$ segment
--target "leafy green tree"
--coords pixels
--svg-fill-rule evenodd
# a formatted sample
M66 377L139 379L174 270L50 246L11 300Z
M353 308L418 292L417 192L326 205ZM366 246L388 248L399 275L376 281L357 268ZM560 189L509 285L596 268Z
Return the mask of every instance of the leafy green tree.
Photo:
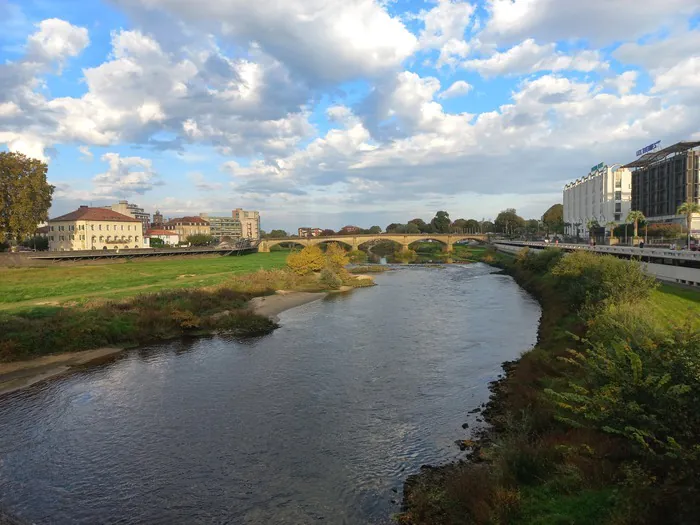
M284 230L280 229L272 229L268 235L268 238L276 239L281 238L286 238L288 237L288 233Z
M382 231L381 227L377 225L376 225L369 228L368 231L369 234L380 234Z
M201 234L194 234L196 235L191 235L187 237L187 243L191 246L195 247L199 247L210 246L215 242L213 237L211 235Z
M419 227L414 223L410 223L406 225L403 233L410 234L415 234L422 233Z
M406 229L406 225L405 225L398 223L391 223L385 229L386 233L405 233Z
M321 236L323 237L332 236L336 235L336 232L334 230L330 229L324 229L323 231L322 229Z
M589 237L591 237L595 234L593 233L600 228L599 222L595 219L590 219L589 221L588 219L586 226L589 233Z
M634 227L634 238L638 238L638 226L640 222L646 220L644 215L641 211L635 210L631 210L627 216L626 221L628 223L633 223Z
M457 220L453 221L450 227L450 231L454 233L465 233L467 229L467 223L468 221L464 219L455 219Z
M449 233L450 225L451 223L448 212L444 211L438 211L434 217L431 222L434 232L439 233Z
M495 221L495 227L496 231L511 235L520 232L525 225L525 221L522 217L518 216L516 211L513 207L502 211L498 215Z
M688 246L690 246L691 238L692 222L693 214L700 213L700 204L695 203L690 201L684 203L678 208L677 213L680 215L685 215L686 219L687 234L687 238Z
M303 248L300 252L292 252L287 258L287 266L294 272L299 275L306 275L315 272L320 272L326 265L326 256L317 244Z
M353 250L347 254L351 262L356 264L359 263L363 263L367 261L368 257L367 253L363 251L359 250Z
M530 219L525 222L525 229L528 235L530 236L534 236L538 234L539 230L540 222L536 219Z
M466 228L467 232L472 233L480 233L481 229L481 227L478 221L474 219L470 219L466 221Z
M51 205L54 186L47 183L47 164L36 159L30 158L20 153L8 152L0 152L0 231L6 234L11 238L18 241L36 232L38 224L48 219L48 211Z
M611 240L615 238L614 232L615 234L615 229L617 225L617 223L613 221L608 221L605 226L608 230L609 228Z
M49 243L48 238L40 235L36 235L24 241L20 244L25 247L34 249L38 251L46 251L49 247Z
M495 232L496 230L495 224L492 222L483 220L480 224L482 233L488 233Z
M153 248L161 248L165 246L165 242L164 240L157 237L152 237L149 242L150 247Z
M547 234L551 233L560 234L564 232L563 209L563 204L554 204L542 215L542 221Z

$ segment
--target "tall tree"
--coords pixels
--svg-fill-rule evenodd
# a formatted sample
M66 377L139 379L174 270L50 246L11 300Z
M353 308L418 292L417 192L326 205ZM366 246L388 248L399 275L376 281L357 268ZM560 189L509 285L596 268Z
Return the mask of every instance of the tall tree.
M414 223L409 223L403 227L403 231L401 232L396 232L398 233L415 234L422 233L419 227Z
M678 208L677 213L680 215L685 215L686 219L687 233L687 239L688 247L690 247L691 238L692 222L693 214L700 213L700 204L689 201L684 203Z
M522 217L518 216L516 211L513 207L502 211L498 215L495 221L495 227L497 231L508 234L518 233L525 225L525 221Z
M496 228L494 223L490 221L482 220L480 223L480 225L482 233L487 233L494 232Z
M628 223L634 223L634 238L638 238L638 226L639 222L644 221L645 217L641 211L635 210L631 210L627 216L626 221Z
M382 232L382 230L380 226L376 225L369 228L368 231L369 234L378 234Z
M445 211L438 211L433 219L432 218L431 224L433 228L436 233L449 233L449 230L451 222L449 217L449 213Z
M563 209L563 204L554 204L543 214L542 219L546 233L549 234L550 232L560 234L564 232Z
M432 232L432 229L431 229L429 224L425 223L426 222L419 218L415 218L411 220L406 224L415 224L417 227L420 233L427 233Z
M277 238L287 238L288 236L287 232L285 230L279 229L274 229L273 230L272 229L268 235L269 237L274 239Z
M47 183L47 164L36 159L30 158L20 153L6 152L0 152L0 233L4 233L11 238L19 241L35 232L39 223L46 221L48 217L48 211L51 205L54 186Z
M386 227L385 231L388 233L405 233L406 229L406 225L398 223L391 223Z
M450 227L450 231L456 233L465 233L467 229L467 225L468 221L460 218L453 221Z

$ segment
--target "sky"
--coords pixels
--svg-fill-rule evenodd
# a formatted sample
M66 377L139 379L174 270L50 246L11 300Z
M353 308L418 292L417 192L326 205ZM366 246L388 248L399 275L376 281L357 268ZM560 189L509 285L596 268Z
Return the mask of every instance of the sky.
M593 165L630 162L640 148L661 139L663 147L681 140L700 139L700 1L689 0L333 0L0 0L0 149L21 152L46 161L55 190L51 216L65 213L82 204L102 205L125 199L168 216L207 213L228 215L233 208L260 209L263 229L386 225L419 217L429 220L437 210L447 210L452 218L494 218L500 210L513 206L525 218L538 217L561 198L564 184L587 174Z

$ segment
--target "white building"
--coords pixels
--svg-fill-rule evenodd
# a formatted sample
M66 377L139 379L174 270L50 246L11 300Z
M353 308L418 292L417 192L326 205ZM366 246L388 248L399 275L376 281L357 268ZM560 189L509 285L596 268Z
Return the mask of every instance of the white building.
M602 228L611 221L622 225L631 209L632 179L630 170L615 165L611 167L602 162L590 170L589 174L566 185L563 191L563 218L567 226L566 232L570 235L575 236L588 237L588 222L595 219Z

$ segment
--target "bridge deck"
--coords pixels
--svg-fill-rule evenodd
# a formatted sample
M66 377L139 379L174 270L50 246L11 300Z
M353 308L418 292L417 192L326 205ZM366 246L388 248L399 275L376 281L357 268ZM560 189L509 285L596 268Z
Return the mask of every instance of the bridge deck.
M171 249L137 249L114 251L110 250L102 251L72 251L31 253L28 258L34 260L50 260L54 261L63 260L89 260L146 257L159 257L216 254L223 255L242 255L257 252L257 246L251 246L243 248L193 248Z

